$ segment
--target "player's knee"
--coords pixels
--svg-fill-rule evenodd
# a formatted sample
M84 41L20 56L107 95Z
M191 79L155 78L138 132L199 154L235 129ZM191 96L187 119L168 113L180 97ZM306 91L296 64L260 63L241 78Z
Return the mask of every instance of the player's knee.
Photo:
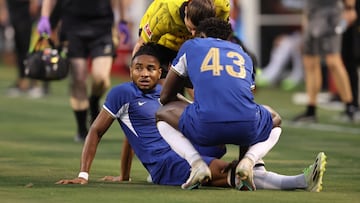
M282 120L280 115L273 109L269 106L265 105L263 105L271 114L273 122L273 127L280 127Z
M166 111L164 107L162 107L158 109L155 115L156 117L156 121L163 121L165 119Z
M277 112L275 112L272 114L273 126L276 127L280 127L282 120L280 116Z

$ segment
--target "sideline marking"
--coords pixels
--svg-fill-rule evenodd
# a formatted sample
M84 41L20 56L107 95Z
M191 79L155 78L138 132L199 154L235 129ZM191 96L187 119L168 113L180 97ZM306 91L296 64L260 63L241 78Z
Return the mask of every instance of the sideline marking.
M284 121L283 124L285 127L303 129L307 129L323 131L336 132L347 133L356 134L360 135L360 128L349 127L336 125L332 124L328 124L310 123L297 123L289 121Z

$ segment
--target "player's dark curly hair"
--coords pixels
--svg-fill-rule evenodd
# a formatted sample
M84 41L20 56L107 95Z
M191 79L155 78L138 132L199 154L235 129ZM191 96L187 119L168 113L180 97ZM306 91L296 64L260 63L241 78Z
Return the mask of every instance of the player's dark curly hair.
M231 36L233 31L232 30L230 23L227 22L221 19L214 17L210 18L208 18L201 21L200 22L196 29L196 34L197 36L201 36L202 33L206 35L206 37L210 37L223 39L224 40L228 40L230 36Z
M142 55L149 55L153 56L160 61L161 61L161 57L160 53L162 53L159 51L159 47L156 43L150 42L146 43L144 43L138 50L134 55L132 58L132 62L133 61L135 57Z

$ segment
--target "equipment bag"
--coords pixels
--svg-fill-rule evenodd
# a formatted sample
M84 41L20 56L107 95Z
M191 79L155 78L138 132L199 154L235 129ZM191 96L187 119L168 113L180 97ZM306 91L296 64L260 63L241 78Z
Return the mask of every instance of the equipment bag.
M60 80L66 78L68 74L69 70L69 63L66 57L66 49L61 50L56 48L52 40L48 37L44 36L40 36L34 47L33 51L30 52L24 62L25 66L25 76L32 79L42 80L43 81Z

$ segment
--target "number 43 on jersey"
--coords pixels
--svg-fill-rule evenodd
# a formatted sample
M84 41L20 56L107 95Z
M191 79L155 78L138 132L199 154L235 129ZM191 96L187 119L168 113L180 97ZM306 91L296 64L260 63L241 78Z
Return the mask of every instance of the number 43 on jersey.
M222 71L224 70L224 66L220 64L220 52L219 48L214 48L214 47L209 50L202 63L201 68L201 72L208 71L212 71L213 76L220 76ZM245 60L243 56L242 55L238 53L233 51L229 51L226 56L231 59L232 59L233 65L225 65L225 69L226 73L233 77L240 78L245 78L246 76L245 64ZM238 66L236 70L234 70L234 66Z

